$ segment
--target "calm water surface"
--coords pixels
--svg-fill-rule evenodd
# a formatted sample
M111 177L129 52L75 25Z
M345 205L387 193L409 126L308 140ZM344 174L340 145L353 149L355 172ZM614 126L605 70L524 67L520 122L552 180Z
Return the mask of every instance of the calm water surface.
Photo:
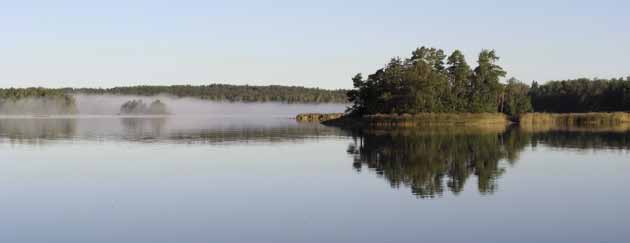
M630 242L630 194L627 189L630 184L630 134L626 129L525 131L518 129L427 129L353 132L311 124L298 124L284 114L268 115L243 114L237 115L150 117L89 116L58 118L0 118L0 242Z

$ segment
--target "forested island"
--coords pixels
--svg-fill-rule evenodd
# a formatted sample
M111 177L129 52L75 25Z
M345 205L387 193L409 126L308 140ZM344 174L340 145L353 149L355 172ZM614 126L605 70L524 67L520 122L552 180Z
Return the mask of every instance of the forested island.
M352 79L354 88L346 93L351 104L344 117L330 123L346 124L364 121L374 124L392 124L398 126L408 126L418 122L455 123L501 123L510 120L517 122L524 118L529 122L601 123L620 122L630 122L630 114L618 114L605 116L585 112L624 112L630 110L630 77L609 80L601 79L583 79L559 81L550 81L541 85L533 81L531 86L511 77L505 84L499 81L508 74L498 63L499 57L494 50L482 50L478 55L476 68L470 67L461 51L455 50L448 57L444 50L426 47L422 47L413 51L408 59L394 58L384 67L364 78L360 73ZM549 112L562 113L577 112L583 114L568 114L548 116L530 112Z
M132 100L128 101L121 105L120 112L121 115L165 115L169 114L168 108L164 103L159 100L154 101L148 105L145 104L143 100Z

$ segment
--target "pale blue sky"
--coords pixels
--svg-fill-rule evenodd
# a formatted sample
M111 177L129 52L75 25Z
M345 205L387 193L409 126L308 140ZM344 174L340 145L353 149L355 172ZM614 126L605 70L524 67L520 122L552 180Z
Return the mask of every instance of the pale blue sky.
M0 5L0 87L18 86L73 87L105 87L142 84L195 84L218 83L245 84L276 84L331 88L350 88L350 77L358 72L369 73L385 64L393 56L407 56L416 46L429 45L451 51L456 48L465 52L470 63L474 64L476 54L483 48L494 48L502 58L500 64L513 76L525 81L591 77L617 77L630 75L630 2L610 0L588 1L485 1L369 1L194 1L190 0L168 1L159 0L133 1L128 0L88 1L75 0L43 1L2 1Z

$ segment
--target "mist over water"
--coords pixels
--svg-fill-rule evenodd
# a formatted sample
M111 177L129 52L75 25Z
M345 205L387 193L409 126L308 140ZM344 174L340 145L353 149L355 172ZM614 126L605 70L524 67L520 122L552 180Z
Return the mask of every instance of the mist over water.
M78 111L80 115L115 115L119 113L121 105L126 102L132 100L141 100L145 103L149 103L155 100L159 100L165 103L171 114L179 116L202 116L206 115L217 116L236 116L259 117L293 117L299 113L314 112L326 113L339 112L343 112L347 105L343 104L331 104L327 103L315 104L292 104L273 102L255 102L251 103L235 102L226 102L210 101L192 98L180 98L166 95L150 96L129 96L107 95L75 95Z
M62 114L71 113L75 111L72 106L66 106L66 100L52 97L40 98L31 97L27 98L23 98L15 100L7 100L0 102L0 115L32 115L55 114Z
M45 144L62 140L116 140L152 142L186 143L238 141L250 140L255 141L286 141L324 135L337 135L341 131L316 124L298 123L293 118L300 112L344 112L345 104L304 104L219 102L188 98L179 98L165 95L155 96L75 95L78 112L74 115L34 116L27 114L16 116L0 116L0 139L7 139L12 143L28 143ZM158 100L166 104L170 115L119 115L121 105L130 100L142 100L145 104Z
M99 96L80 96L76 97L79 114L64 116L0 116L0 185L3 198L0 202L0 211L4 220L0 227L0 242L376 242L546 242L547 238L559 239L552 242L627 242L630 237L625 226L630 224L630 212L623 205L630 203L630 196L621 189L628 184L630 127L623 127L600 130L525 130L494 127L471 129L465 127L358 131L348 131L315 123L299 123L291 118L300 112L343 112L344 104L229 103L167 97ZM121 103L140 98L146 103L159 99L167 105L172 116L136 116L118 115Z

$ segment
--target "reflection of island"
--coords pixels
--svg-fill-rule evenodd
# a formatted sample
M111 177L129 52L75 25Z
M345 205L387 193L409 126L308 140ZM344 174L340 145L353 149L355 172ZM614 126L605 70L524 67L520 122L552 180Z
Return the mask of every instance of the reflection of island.
M20 119L17 118L13 119L0 119L0 137L7 139L12 143L40 143L44 140L59 139L68 139L73 137L76 135L77 127L77 121L74 119L65 119L61 118L57 119L48 118L44 119L28 119L30 118Z
M412 129L389 131L364 131L355 136L355 141L349 146L348 153L354 155L354 168L360 171L367 168L385 179L395 188L402 186L410 188L413 194L421 198L430 198L443 195L447 189L456 195L462 191L466 182L472 177L476 178L478 191L484 195L497 191L497 179L506 171L500 162L505 161L511 164L518 160L519 154L525 147L542 145L555 148L594 149L617 149L626 150L630 149L630 130L619 127L602 130L596 130L578 127L546 130L528 130L520 128L512 128L504 130L481 130L477 128L442 127L444 128Z
M443 195L446 186L452 193L457 194L463 190L465 184L471 176L476 176L478 191L484 194L494 192L497 188L496 179L503 174L505 169L499 165L499 161L505 159L509 161L515 161L519 153L528 143L527 138L519 134L514 130L509 130L505 132L496 131L452 130L425 132L421 130L409 130L405 131L385 132L378 133L367 132L360 135L347 151L355 156L354 167L358 170L367 167L388 180L392 187L398 187L403 186L411 188L413 194L423 198Z
M207 144L255 142L270 143L299 142L331 136L338 137L347 136L347 133L339 129L322 126L318 124L300 124L287 120L275 121L271 123L255 124L232 122L227 122L221 119L192 119L173 116L166 117L162 116L84 117L78 117L14 118L6 118L0 117L0 143L31 144L43 145L65 140L102 141L106 140L117 141L200 144Z
M168 110L165 104L159 100L153 101L150 105L146 105L143 100L133 100L125 102L120 109L120 114L125 115L164 115L169 114Z
M167 121L165 117L154 117L150 118L138 117L137 118L131 117L125 117L120 120L124 130L123 136L131 140L148 139L160 138L163 134L164 129Z

